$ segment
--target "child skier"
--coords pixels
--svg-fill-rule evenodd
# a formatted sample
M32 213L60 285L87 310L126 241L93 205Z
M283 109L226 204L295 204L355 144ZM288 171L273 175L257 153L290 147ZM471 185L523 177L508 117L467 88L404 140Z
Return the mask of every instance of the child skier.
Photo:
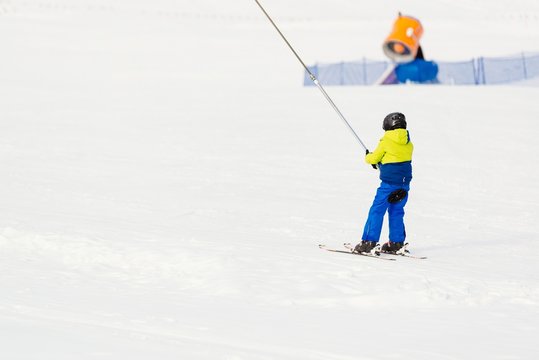
M407 202L412 174L412 167L411 163L413 149L404 114L396 112L387 115L383 122L384 135L381 139L375 151L371 153L367 149L365 160L375 168L380 170L381 186L378 188L365 225L361 243L355 246L354 251L358 252L379 254L381 252L396 253L400 250L405 251L403 247L406 236L404 222L404 207ZM380 248L379 242L383 221L386 211L388 212L389 222L389 241Z

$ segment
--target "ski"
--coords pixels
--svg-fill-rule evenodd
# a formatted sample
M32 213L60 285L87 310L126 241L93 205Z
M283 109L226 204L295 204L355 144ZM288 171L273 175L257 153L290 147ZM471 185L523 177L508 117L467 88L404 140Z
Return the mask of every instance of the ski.
M332 252L344 253L347 254L356 255L374 258L382 260L395 261L396 259L394 258L384 257L377 255L365 253L359 253L346 250L341 250L329 248L324 245L320 244L319 247L321 249Z
M405 257L415 259L427 259L427 257L425 256L418 256L412 255L408 253L402 253L398 254L385 252L382 251L383 254L397 256Z

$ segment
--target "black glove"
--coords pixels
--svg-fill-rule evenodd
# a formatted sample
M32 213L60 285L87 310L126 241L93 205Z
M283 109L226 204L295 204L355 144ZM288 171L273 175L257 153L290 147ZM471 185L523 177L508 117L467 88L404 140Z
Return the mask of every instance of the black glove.
M371 165L376 171L378 168L376 164L371 164ZM370 153L368 149L366 149L366 155L368 155Z

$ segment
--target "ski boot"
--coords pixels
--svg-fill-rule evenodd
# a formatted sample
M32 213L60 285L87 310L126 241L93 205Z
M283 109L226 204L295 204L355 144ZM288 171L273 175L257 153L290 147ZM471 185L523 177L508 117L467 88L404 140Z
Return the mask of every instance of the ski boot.
M379 242L362 240L362 242L356 245L353 252L361 253L365 253L373 255L379 256L381 251Z
M384 243L381 248L381 252L392 254L400 255L404 254L408 254L409 252L407 249L408 243L400 242L393 242L389 241L385 243Z

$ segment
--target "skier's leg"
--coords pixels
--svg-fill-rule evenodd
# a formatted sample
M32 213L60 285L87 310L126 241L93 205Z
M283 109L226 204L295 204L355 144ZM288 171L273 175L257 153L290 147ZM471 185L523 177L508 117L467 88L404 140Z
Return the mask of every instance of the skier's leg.
M362 240L365 240L378 242L380 237L381 232L385 213L388 208L389 204L387 201L387 197L391 190L389 189L382 183L378 189L375 197L373 203L370 208L368 218L365 225L362 237Z
M389 232L389 240L392 242L404 242L406 237L405 227L404 222L404 217L405 213L404 208L408 199L408 195L404 199L396 203L390 204L388 208ZM406 189L407 191L410 189Z

